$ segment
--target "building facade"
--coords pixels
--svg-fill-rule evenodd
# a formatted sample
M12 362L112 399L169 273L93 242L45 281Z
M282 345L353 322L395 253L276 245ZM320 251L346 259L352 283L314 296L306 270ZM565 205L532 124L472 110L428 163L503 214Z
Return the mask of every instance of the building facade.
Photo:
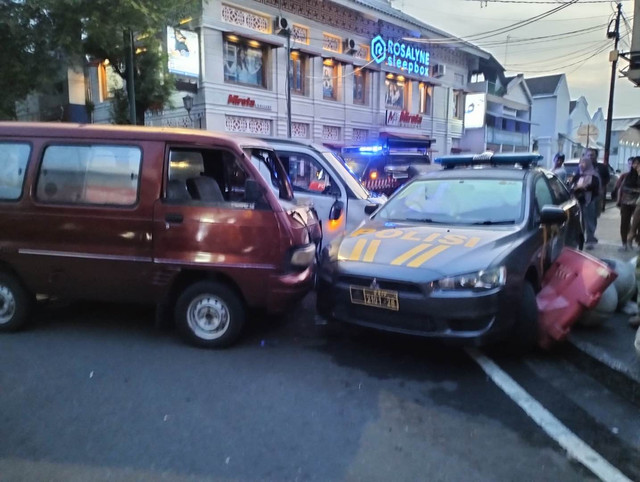
M527 78L526 82L533 99L531 114L532 123L531 128L532 139L537 146L537 150L544 158L543 162L546 167L552 168L556 153L564 153L566 158L570 158L572 142L567 133L570 103L570 96L565 73L541 77Z
M465 118L465 133L461 147L463 151L476 152L523 152L531 150L531 110L532 98L523 76L508 77L504 76L504 68L491 56L487 59L480 59L478 67L473 70L466 99Z
M480 59L488 58L489 54L465 42L441 43L436 39L450 36L391 7L387 2L351 0L318 1L302 0L212 0L205 3L201 18L177 28L167 27L167 49L170 59L169 68L178 78L178 89L174 101L175 108L147 116L146 123L150 125L193 127L261 137L288 137L337 146L374 144L382 135L432 141L432 155L446 154L460 148L464 127L465 96L470 72L477 69ZM119 82L106 65L98 65L90 75L94 122L110 122L110 85ZM424 43L425 39L435 39L436 43Z

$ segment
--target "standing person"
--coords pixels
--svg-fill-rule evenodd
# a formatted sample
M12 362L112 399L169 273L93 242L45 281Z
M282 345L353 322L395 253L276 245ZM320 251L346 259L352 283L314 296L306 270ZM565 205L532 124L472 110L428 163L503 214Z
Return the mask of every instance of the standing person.
M640 246L640 233L638 232L640 229L640 195L636 201L635 208L632 215L630 228L628 232L627 239L627 244L630 248L633 244L634 239ZM640 186L640 157L633 158L639 161L633 165L635 165L635 170L638 176L638 183Z
M571 182L570 188L578 200L581 206L585 223L586 237L586 249L591 250L598 241L595 236L599 207L600 179L595 167L595 156L592 149L586 149L583 154L579 162L577 174L573 178Z
M598 216L605 210L606 204L607 187L609 182L611 178L608 166L603 163L597 163L598 153L598 149L586 149L593 151L592 157L594 166L599 174L600 180L600 194Z
M554 166L552 171L562 182L566 184L567 180L567 174L566 170L564 166L565 156L563 153L557 153L554 158Z
M640 177L637 170L640 163L640 156L633 158L629 158L630 167L628 172L623 173L620 177L618 182L619 186L617 190L617 205L620 210L620 233L622 242L622 246L620 249L625 251L629 249L631 245L628 240L629 237L633 239L636 234L635 232L630 236L630 230L632 217L636 208L636 204L640 195Z

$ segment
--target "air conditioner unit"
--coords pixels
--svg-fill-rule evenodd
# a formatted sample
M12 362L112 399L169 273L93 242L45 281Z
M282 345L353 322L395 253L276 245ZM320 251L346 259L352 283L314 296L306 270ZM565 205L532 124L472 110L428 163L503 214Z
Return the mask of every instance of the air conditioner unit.
M350 52L352 52L356 50L357 43L355 39L350 38L346 38L344 42L344 47L345 51Z
M446 66L443 64L434 64L432 67L432 76L435 77L441 77L445 75L446 71Z
M289 20L283 17L276 17L275 22L275 30L278 32L285 31L289 29L290 25Z

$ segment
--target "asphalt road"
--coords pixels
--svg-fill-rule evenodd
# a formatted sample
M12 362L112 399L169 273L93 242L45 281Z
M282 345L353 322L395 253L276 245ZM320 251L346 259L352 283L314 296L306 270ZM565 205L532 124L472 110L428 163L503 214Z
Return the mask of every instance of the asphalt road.
M295 313L282 320L256 319L238 345L226 350L203 350L184 345L171 330L155 329L152 309L119 305L85 304L43 308L30 330L0 337L0 481L170 480L367 481L513 481L587 481L599 478L572 457L491 380L465 351L415 339L363 331L326 332L313 324L313 299L311 295ZM640 480L640 420L637 409L574 368L558 353L532 355L526 359L493 357L501 367L630 480Z

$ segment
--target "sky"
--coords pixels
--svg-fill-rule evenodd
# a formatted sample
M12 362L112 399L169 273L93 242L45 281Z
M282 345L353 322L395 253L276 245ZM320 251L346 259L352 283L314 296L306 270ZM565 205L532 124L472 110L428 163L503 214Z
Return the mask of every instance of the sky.
M508 76L523 73L526 78L566 73L571 99L575 100L582 96L586 98L591 116L601 107L606 118L608 105L611 68L609 54L615 43L606 37L609 21L615 17L616 2L593 0L580 0L547 17L525 26L495 36L474 40L474 36L526 20L562 6L568 1L536 0L399 0L392 0L393 6L429 25L461 38L470 40L474 44L493 55L505 68ZM640 116L640 90L625 78L618 78L615 83L614 96L613 118ZM628 52L630 48L634 4L633 0L622 0L622 12L627 21L621 20L619 51ZM629 64L620 57L617 67L619 71ZM531 37L557 36L533 41Z

